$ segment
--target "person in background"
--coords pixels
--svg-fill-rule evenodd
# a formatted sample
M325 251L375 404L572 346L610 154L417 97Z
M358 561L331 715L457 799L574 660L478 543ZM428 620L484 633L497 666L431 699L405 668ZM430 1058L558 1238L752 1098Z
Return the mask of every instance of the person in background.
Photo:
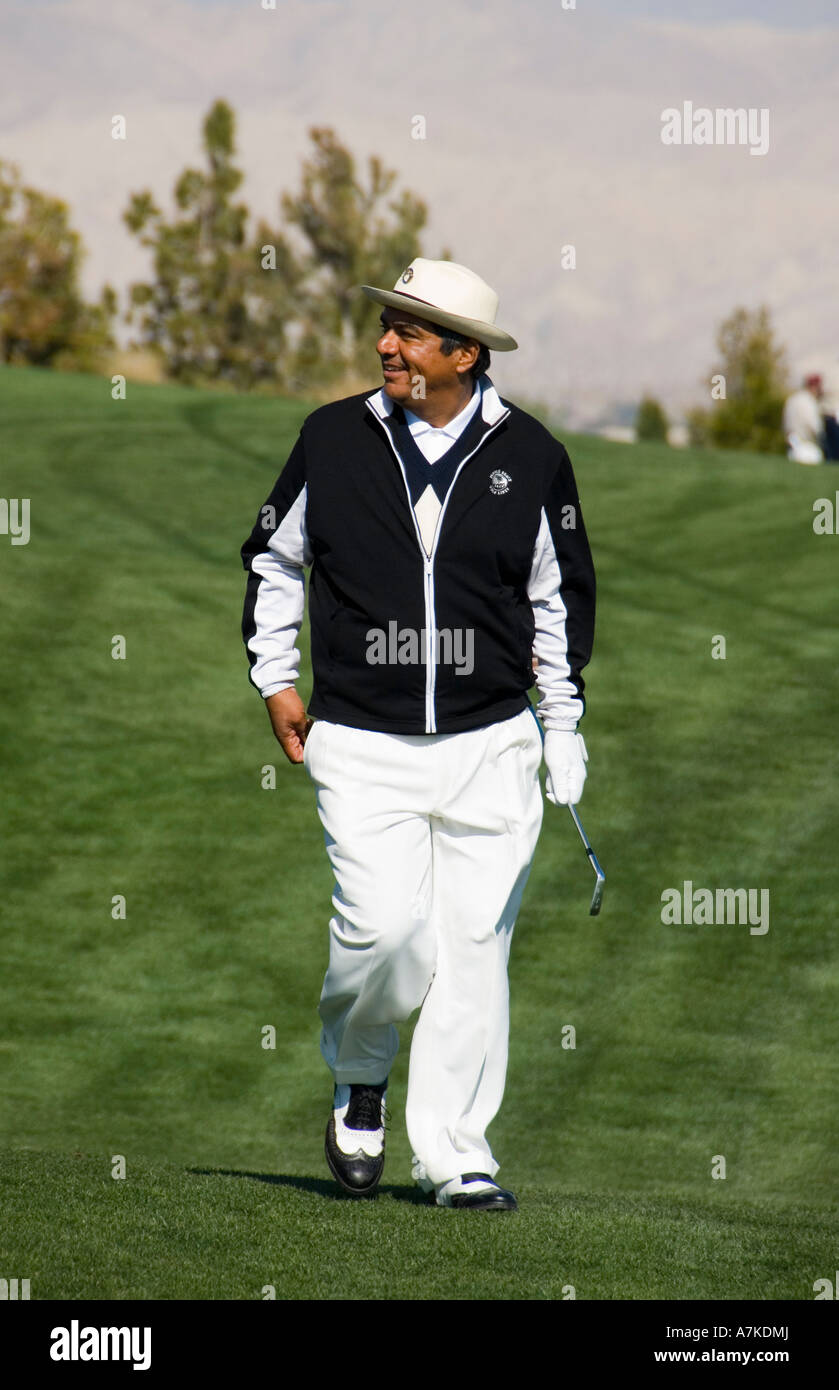
M787 456L790 460L804 464L818 464L824 461L825 428L820 405L824 393L822 377L816 373L806 377L801 388L790 395L785 402L783 413L783 427L788 447Z
M839 381L835 370L828 371L828 376L821 405L824 427L824 454L827 462L839 463Z

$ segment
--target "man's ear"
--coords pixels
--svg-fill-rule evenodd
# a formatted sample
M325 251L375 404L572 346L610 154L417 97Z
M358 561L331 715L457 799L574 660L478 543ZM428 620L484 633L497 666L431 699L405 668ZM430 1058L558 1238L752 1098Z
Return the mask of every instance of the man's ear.
M466 346L459 347L460 354L469 354L464 363L462 357L460 366L457 367L458 372L464 374L472 368L477 360L480 350L480 345L474 339Z

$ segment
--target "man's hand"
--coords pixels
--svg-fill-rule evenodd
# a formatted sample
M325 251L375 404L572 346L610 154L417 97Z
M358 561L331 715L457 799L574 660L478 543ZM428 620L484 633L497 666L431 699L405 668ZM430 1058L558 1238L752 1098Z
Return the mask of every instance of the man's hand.
M303 749L308 733L313 721L307 717L304 705L293 686L265 698L265 703L271 722L274 733L289 761L296 764L303 763Z
M547 769L546 796L555 805L576 805L581 797L586 776L585 762L588 756L582 734L572 731L547 730L545 734L543 754Z

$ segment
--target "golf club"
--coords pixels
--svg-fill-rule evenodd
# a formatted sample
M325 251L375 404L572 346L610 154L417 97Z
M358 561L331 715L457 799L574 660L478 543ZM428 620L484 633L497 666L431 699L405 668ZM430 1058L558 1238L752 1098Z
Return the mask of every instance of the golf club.
M574 805L569 805L568 807L581 838L586 852L596 876L596 882L589 910L589 915L598 915L601 907L605 883L605 874L587 837ZM544 729L531 704L531 710L544 746Z
M568 807L581 838L587 854L596 875L596 882L589 911L590 915L598 915L601 907L605 883L605 875L590 843L577 813L575 806L569 805Z

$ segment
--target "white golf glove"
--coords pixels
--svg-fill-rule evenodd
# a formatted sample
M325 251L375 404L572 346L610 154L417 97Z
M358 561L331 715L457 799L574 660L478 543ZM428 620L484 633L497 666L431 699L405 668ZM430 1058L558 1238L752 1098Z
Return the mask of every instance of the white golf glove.
M586 775L585 763L588 757L583 736L575 731L548 730L545 734L543 754L547 770L546 795L554 805L574 805L580 800Z

